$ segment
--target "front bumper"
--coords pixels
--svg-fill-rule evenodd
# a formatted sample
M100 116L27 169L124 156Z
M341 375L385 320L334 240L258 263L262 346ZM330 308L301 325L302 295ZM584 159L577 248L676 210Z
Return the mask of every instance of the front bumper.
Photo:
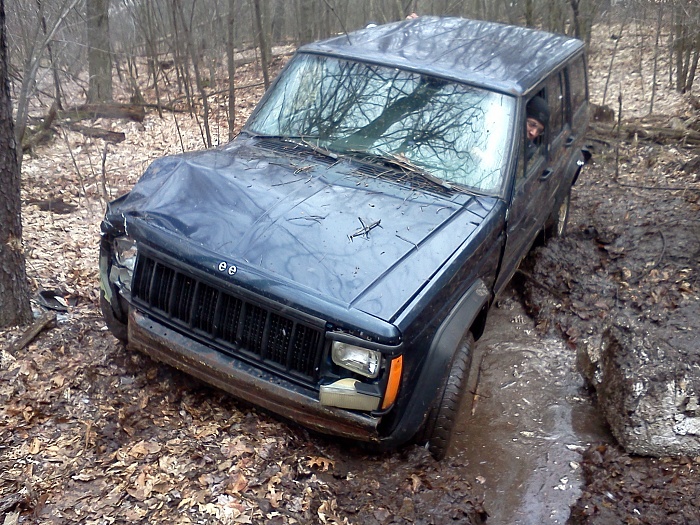
M135 309L130 310L128 324L128 346L232 394L237 397L320 432L367 442L378 442L380 438L377 431L380 418L324 406L316 398L299 391L298 387L278 377L267 373L191 339L144 315Z

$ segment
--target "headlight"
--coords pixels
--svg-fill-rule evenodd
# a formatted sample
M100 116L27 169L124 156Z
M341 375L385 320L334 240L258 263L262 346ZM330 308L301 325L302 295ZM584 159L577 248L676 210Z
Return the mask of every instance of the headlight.
M130 292L133 273L136 264L137 252L136 242L132 239L128 237L121 237L114 240L114 257L115 265L113 265L110 273L110 277L113 282L119 286Z
M379 373L381 362L381 353L377 351L344 343L339 341L334 341L332 347L332 359L335 364L369 378L376 378Z

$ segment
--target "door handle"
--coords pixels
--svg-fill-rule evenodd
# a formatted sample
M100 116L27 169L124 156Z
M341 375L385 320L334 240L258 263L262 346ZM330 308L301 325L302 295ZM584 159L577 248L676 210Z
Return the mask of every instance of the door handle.
M542 172L542 173L540 176L540 180L543 181L545 181L549 179L553 173L553 169L549 168Z
M566 148L570 147L574 144L575 140L575 137L573 136L569 136L566 140L564 145Z

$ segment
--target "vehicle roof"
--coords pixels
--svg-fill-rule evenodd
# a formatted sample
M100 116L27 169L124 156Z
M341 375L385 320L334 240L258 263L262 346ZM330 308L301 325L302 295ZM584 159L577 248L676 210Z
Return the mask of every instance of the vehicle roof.
M445 17L420 17L415 19L371 27L303 46L299 51L331 55L349 59L377 63L434 75L517 95L525 94L552 70L583 48L583 42L577 39L534 29L491 22Z

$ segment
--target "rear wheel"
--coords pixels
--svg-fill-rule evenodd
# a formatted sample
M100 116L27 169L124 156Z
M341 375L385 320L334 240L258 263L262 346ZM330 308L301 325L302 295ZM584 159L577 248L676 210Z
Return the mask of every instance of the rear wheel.
M434 459L441 460L446 456L457 419L460 405L466 389L471 362L474 339L472 334L468 333L461 342L453 357L448 377L441 394L437 398L428 416L422 435L421 441L428 443L428 447Z
M546 238L557 237L563 237L566 233L570 208L571 192L570 188L566 195L556 210L554 210L548 221L548 226L546 232Z

